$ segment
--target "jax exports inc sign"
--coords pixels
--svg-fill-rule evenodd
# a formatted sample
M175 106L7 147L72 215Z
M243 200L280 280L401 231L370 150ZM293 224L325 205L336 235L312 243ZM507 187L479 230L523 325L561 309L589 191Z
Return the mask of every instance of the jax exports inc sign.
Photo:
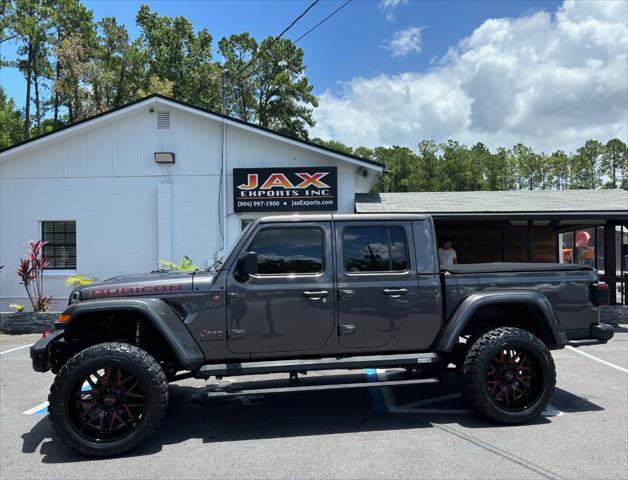
M234 191L234 212L298 211L317 210L337 210L337 167L282 167L278 168L244 169L233 169Z

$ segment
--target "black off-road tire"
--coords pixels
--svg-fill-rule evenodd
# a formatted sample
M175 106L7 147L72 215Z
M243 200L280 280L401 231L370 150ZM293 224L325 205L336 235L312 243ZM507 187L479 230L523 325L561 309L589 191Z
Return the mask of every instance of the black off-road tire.
M541 340L526 330L510 327L501 327L487 332L475 340L468 350L464 362L461 374L461 385L463 394L467 399L481 414L497 422L509 424L525 423L537 416L545 409L553 394L556 381L555 365L549 349ZM530 367L523 367L515 361L505 363L515 367L503 367L504 374L499 376L504 382L494 380L499 377L494 372L495 365L501 365L498 359L508 358L508 352L526 352ZM532 385L528 393L515 404L512 389L514 382L520 382L518 374ZM492 392L497 384L510 392L510 396ZM515 380L511 383L507 383L514 374ZM525 390L524 384L518 383L516 385ZM508 397L513 403L507 406ZM533 374L532 379L523 376ZM509 356L516 357L516 353Z
M113 342L94 345L80 352L70 359L59 371L51 388L49 398L49 417L57 437L66 445L72 449L87 456L102 457L119 455L136 447L157 430L166 412L169 395L168 384L165 373L154 357L138 347L124 343ZM131 383L137 381L144 398L141 415L138 415L138 421L129 426L130 431L121 437L104 441L95 437L90 437L81 432L70 416L72 399L76 397L76 387L80 389L83 381L90 373L104 368L121 369L135 377Z
M465 343L458 342L454 347L451 357L451 361L456 367L456 371L460 373L464 368L464 362L469 351L471 347L477 340L481 336L489 330L487 328L486 330L469 335Z

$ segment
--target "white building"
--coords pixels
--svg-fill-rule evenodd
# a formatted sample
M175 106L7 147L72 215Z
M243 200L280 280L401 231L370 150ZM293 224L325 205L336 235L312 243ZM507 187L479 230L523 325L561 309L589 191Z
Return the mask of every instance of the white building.
M158 266L159 260L178 260L186 254L198 265L205 266L225 244L229 246L237 237L245 221L280 210L302 211L307 208L291 207L287 194L297 195L301 204L311 203L308 196L298 196L300 191L313 196L313 203L327 204L325 211L354 212L354 194L368 192L383 169L382 165L278 134L259 127L156 95L152 95L138 101L0 151L0 266L0 311L7 310L10 303L30 305L15 273L20 257L24 256L28 239L50 240L47 250L52 265L45 273L45 292L65 304L69 290L63 283L69 275L78 273L103 279L119 274L150 271ZM240 172L248 181L258 168L272 168L272 173L286 174L269 182L262 193L243 187L240 191L250 199L234 212L233 169L247 169ZM296 179L309 188L318 182L324 189L313 191L298 190ZM289 167L298 167L309 173L300 174ZM323 167L319 176L309 167ZM260 185L267 176L260 171L258 176ZM330 199L322 203L315 195ZM254 208L259 202L271 206ZM226 229L220 228L226 217ZM223 164L226 176L220 175Z

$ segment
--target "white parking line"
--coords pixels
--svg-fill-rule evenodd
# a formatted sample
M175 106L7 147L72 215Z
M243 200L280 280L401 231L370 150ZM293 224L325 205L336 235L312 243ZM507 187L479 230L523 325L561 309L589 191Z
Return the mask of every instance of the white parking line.
M541 414L542 416L547 417L561 416L565 413L559 410L554 406L553 406L550 402Z
M602 359L583 351L576 348L568 345L566 348L588 358L615 369L628 374L628 369L624 368L620 366L606 361Z
M30 344L17 347L4 351L0 352L0 356L1 355L9 353L25 348L31 347L35 343L31 344Z

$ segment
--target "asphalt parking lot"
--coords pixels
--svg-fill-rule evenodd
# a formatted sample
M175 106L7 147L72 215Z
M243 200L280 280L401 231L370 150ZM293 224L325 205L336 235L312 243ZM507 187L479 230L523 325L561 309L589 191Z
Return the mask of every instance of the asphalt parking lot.
M53 375L35 373L31 369L28 346L39 336L0 336L0 474L2 479L35 478L279 478L628 478L628 325L617 327L614 339L609 344L554 351L558 374L557 390L544 416L531 424L520 426L500 426L476 417L458 396L454 379L446 377L439 383L371 388L210 397L205 392L225 390L229 385L186 380L172 386L169 412L158 433L140 448L120 458L96 460L78 456L53 439L44 404ZM366 372L365 376L388 375L385 371Z

